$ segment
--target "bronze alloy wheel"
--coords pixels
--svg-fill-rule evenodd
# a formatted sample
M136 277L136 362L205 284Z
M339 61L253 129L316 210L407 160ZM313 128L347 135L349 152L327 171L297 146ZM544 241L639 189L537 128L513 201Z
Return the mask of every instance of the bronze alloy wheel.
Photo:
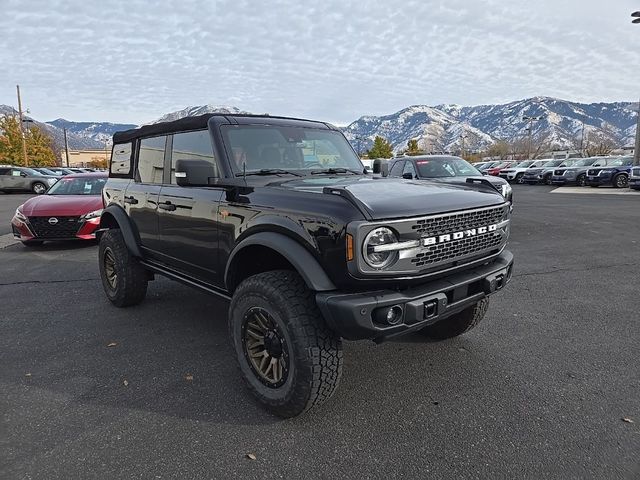
M104 266L104 270L108 284L114 290L116 289L117 281L117 275L115 267L115 258L111 249L107 248L104 252L103 258Z
M288 347L285 337L274 318L264 308L254 307L248 310L243 318L241 338L245 357L258 379L266 386L272 388L278 388L286 382L289 371L289 354Z

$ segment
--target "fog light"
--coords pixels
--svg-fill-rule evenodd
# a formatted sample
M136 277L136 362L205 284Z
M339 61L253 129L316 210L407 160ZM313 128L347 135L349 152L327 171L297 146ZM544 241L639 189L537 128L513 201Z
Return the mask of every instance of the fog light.
M389 325L396 325L402 321L403 315L403 307L399 305L395 305L390 307L385 307L377 309L374 314L374 318L377 323L383 323Z

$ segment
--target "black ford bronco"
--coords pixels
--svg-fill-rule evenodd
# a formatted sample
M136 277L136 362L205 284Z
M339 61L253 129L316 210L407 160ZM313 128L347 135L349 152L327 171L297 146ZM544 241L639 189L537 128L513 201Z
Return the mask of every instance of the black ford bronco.
M228 327L242 375L251 391L266 408L283 417L295 416L330 398L340 381L342 364L342 339L380 341L413 331L438 340L457 336L474 327L486 314L489 296L504 287L512 275L513 255L505 249L510 229L510 203L489 184L450 185L398 178L379 178L369 175L340 130L326 123L281 117L208 114L116 133L100 226L99 269L108 300L120 308L136 304L144 299L148 282L158 273L229 300Z

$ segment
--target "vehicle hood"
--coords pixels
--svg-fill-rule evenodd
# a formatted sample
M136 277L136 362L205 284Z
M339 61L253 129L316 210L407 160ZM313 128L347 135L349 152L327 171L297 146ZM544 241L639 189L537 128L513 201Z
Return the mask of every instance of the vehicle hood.
M84 195L41 195L28 199L22 206L21 211L26 216L78 216L96 210L103 208L102 196Z
M356 205L366 217L372 220L427 215L459 210L477 208L499 204L505 201L501 194L487 186L473 186L465 184L454 185L437 181L423 180L413 180L394 178L379 178L367 176L339 177L324 176L317 178L308 177L280 182L276 184L280 188L342 196Z

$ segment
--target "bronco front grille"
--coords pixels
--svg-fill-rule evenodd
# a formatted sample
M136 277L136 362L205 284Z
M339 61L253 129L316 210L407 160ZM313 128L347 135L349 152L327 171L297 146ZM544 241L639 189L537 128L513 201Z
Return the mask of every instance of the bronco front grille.
M417 220L411 228L421 236L436 236L486 225L498 223L507 217L509 207L505 205L499 207L451 214Z
M587 171L587 175L591 176L595 176L598 175L601 169L590 169Z
M633 168L632 171L632 176L636 177L640 177L640 168Z
M553 174L556 176L560 176L564 175L565 171L563 170L555 170Z
M52 216L38 217L28 217L28 222L32 231L37 237L54 239L71 238L75 236L81 225L80 217L74 216L60 216L56 217Z
M397 233L398 243L407 245L397 249L397 260L387 268L377 270L370 267L362 258L362 254L358 256L360 271L369 274L387 275L392 274L417 274L436 273L440 270L459 266L498 254L506 244L509 235L510 203L502 205L417 218L385 222L365 223L360 226L365 230L358 234L358 238L365 238L368 232L377 227L384 226L392 228Z

